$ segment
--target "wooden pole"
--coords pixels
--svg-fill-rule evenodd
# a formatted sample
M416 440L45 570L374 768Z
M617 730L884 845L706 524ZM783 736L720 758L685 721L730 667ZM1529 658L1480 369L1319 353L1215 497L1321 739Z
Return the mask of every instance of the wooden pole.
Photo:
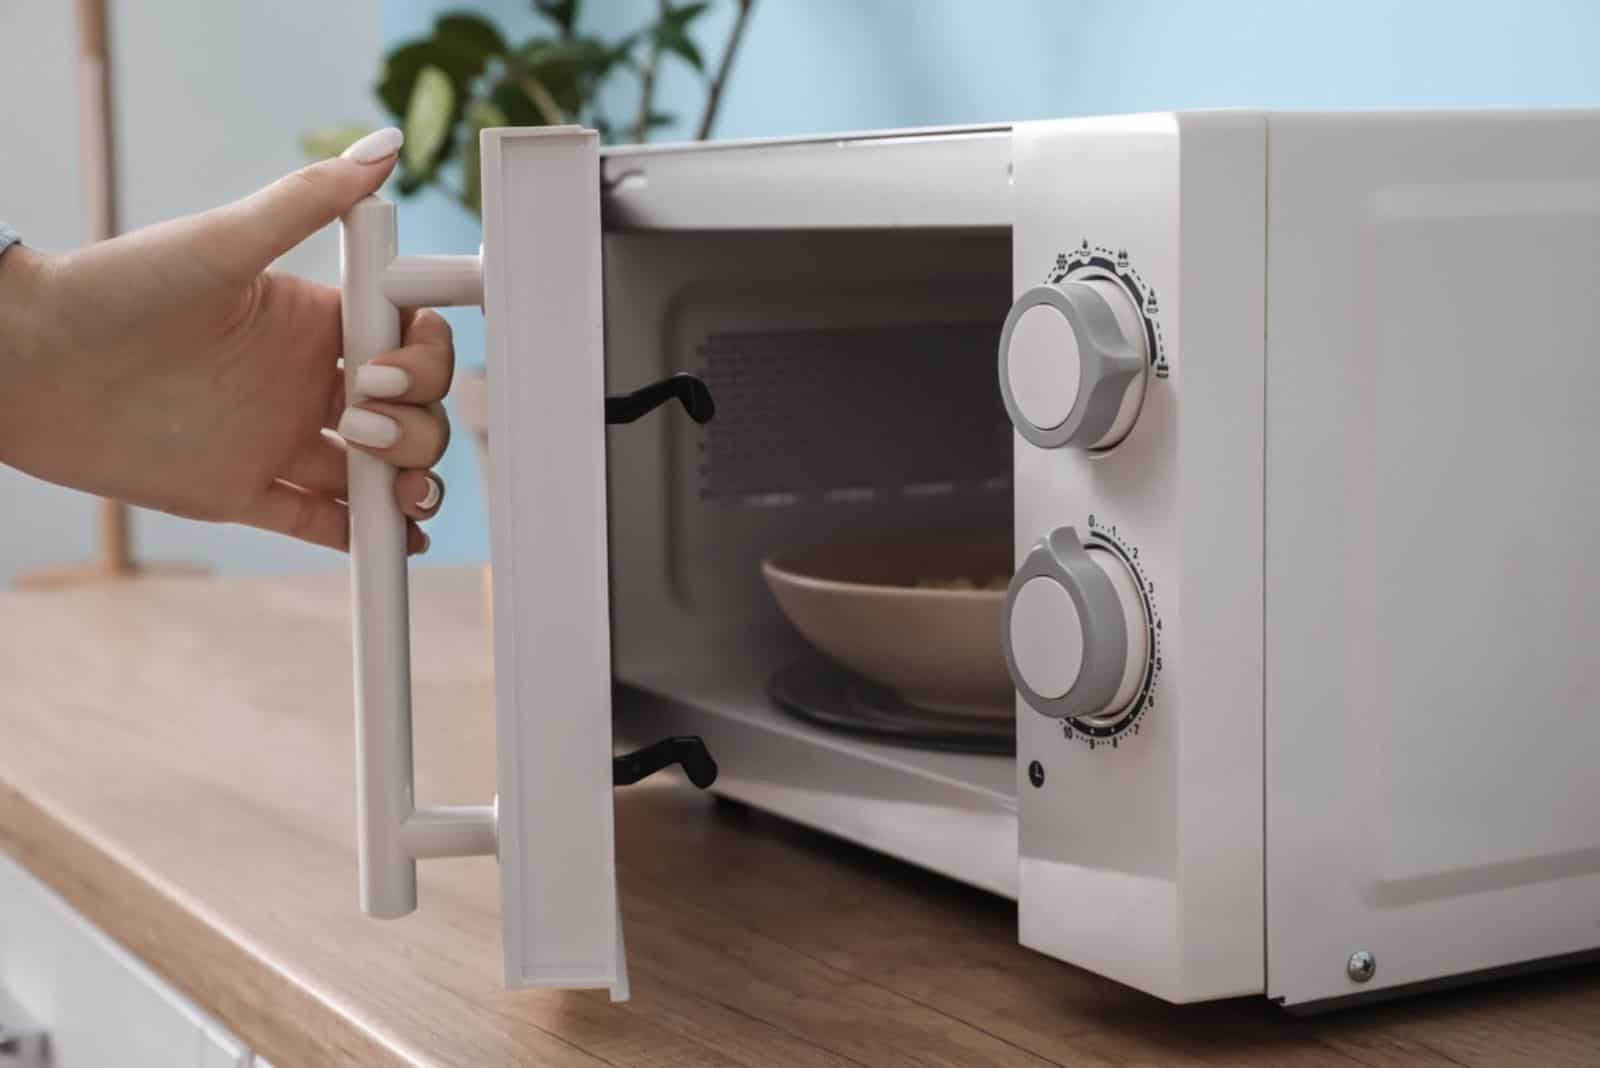
M119 228L116 194L116 149L114 133L111 62L106 0L77 0L77 125L84 244L102 241L115 236ZM99 520L100 565L109 577L126 576L134 571L130 509L120 501L102 500L98 505Z
M115 146L112 116L112 86L106 0L77 0L77 118L78 152L81 174L81 201L85 243L105 240L115 235L118 228L115 177Z
M77 94L76 109L83 243L91 243L115 237L119 228L116 194L116 145L114 135L112 77L107 0L77 0ZM104 499L97 501L98 559L92 564L31 570L18 575L16 585L21 588L49 588L132 578L142 570L133 553L130 509L122 502ZM204 573L204 568L184 565L158 568L162 572Z

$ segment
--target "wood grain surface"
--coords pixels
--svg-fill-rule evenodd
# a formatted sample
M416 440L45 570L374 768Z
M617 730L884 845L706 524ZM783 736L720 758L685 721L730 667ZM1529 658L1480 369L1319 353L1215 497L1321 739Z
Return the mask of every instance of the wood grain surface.
M148 580L109 587L0 596L0 845L280 1068L325 1064L750 1066L811 1065L1600 1065L1600 966L1583 966L1319 1017L1293 1018L1258 998L1177 1008L1018 947L1012 904L661 779L618 792L618 848L634 1001L615 1007L603 993L509 992L502 988L496 872L490 859L427 862L420 869L419 912L398 921L365 920L356 909L347 589L342 573L271 581ZM413 585L418 802L481 803L494 793L489 661L478 572L418 568Z

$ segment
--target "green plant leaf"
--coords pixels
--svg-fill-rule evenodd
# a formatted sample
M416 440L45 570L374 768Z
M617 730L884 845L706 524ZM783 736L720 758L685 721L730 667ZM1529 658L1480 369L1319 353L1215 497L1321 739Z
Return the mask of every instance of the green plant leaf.
M675 8L669 7L662 17L661 22L675 25L681 29L686 29L690 23L705 13L711 5L706 2L696 2L683 5Z
M408 167L427 176L440 159L454 122L458 97L452 79L442 70L429 64L419 71L407 109L404 126L405 138L402 154Z
M553 39L537 37L523 45L515 54L515 62L525 68L543 71L554 67L575 72L603 72L616 61L615 51L594 38Z
M495 25L481 16L470 12L458 11L440 16L435 22L434 39L454 46L466 52L475 54L486 59L507 53L506 43Z
M372 127L350 124L343 124L301 134L299 145L303 153L308 159L319 160L336 157L353 143L372 131Z
M468 95L471 85L486 69L487 58L450 41L428 38L403 44L387 55L383 75L375 88L376 93L389 112L397 118L403 118L407 112L418 75L425 66L433 66L447 74L455 87L458 97L464 98Z
M640 41L644 38L646 31L642 29L629 34L611 44L611 48L615 62L631 59L631 54Z
M704 66L703 58L694 44L682 31L664 24L655 30L654 38L656 45L662 52L676 54L687 62L697 70L703 70Z
M468 129L474 137L484 129L503 127L509 125L507 117L502 110L491 101L483 98L478 98L469 102L465 111L465 118Z
M464 118L468 136L462 152L462 203L476 215L481 214L481 151L479 134L485 129L508 125L507 117L492 101L476 97L466 105Z
M526 94L536 105L540 103L540 94L561 113L563 120L579 117L592 105L600 84L617 62L617 52L597 39L576 37L568 39L536 38L525 43L509 60L508 69L523 85ZM553 121L548 107L540 107L543 122Z
M580 6L579 0L534 0L534 7L541 14L555 23L561 30L564 37L575 34Z
M506 80L495 85L490 92L490 100L506 118L505 125L518 126L536 126L545 124L545 120L537 107L520 84L511 80Z
M508 66L519 74L530 75L546 86L568 112L575 112L593 97L596 87L618 61L617 52L591 37L554 40L545 38L528 41L512 58Z
M652 31L653 42L661 51L678 55L697 70L704 70L704 61L697 47L687 33L689 25L707 10L709 5L705 3L693 3L669 10L661 18Z
M416 173L407 169L402 165L397 180L398 192L405 197L413 195L426 185L430 176Z

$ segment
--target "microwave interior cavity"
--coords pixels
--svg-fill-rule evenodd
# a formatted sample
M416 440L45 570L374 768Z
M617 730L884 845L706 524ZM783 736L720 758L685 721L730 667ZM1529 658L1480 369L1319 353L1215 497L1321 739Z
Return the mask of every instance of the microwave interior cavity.
M613 637L620 731L659 732L665 722L701 734L724 762L723 794L760 791L760 802L798 820L840 828L835 818L774 799L774 790L832 807L867 788L876 767L891 765L914 778L953 780L1015 815L1014 758L956 753L854 737L796 720L776 707L767 690L774 674L808 652L804 641L785 621L762 580L761 562L776 553L821 545L988 539L1009 546L1012 526L1012 429L995 385L995 351L1012 292L1009 230L955 229L611 233L605 239L607 389L618 393L682 369L701 375L717 401L717 417L703 427L679 418L657 419L608 436ZM759 737L773 732L811 743L843 764L832 768L790 753L782 769L762 754ZM968 880L1015 893L998 863ZM855 838L914 860L929 860L869 833ZM859 783L830 804L820 791L841 788L840 775ZM880 779L876 788L905 800L918 794Z

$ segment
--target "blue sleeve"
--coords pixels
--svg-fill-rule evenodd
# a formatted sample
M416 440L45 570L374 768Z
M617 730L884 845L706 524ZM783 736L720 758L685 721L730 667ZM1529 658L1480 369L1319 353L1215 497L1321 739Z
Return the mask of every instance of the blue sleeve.
M3 255L8 248L12 245L20 242L20 238L18 234L4 222L0 220L0 255Z

